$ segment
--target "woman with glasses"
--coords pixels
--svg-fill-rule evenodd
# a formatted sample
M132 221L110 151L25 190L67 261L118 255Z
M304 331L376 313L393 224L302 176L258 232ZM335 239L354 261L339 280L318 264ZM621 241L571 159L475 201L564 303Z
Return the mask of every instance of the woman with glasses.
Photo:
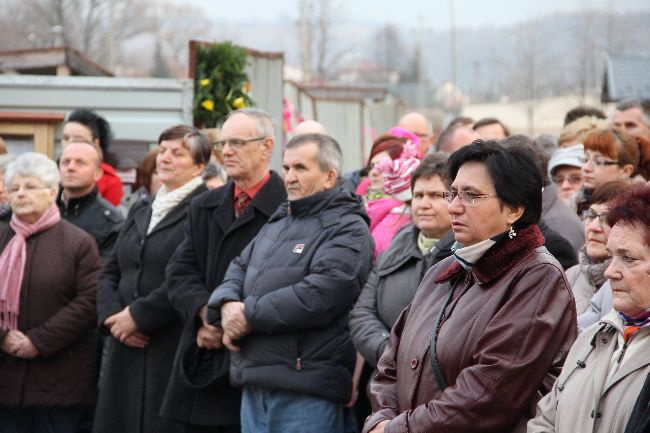
M606 218L609 207L609 202L621 194L630 187L631 181L620 180L618 181L608 182L596 188L591 197L591 203L588 209L582 212L585 236L585 245L579 250L579 263L566 271L567 279L571 287L576 303L576 309L579 316L589 307L590 301L594 295L605 282L604 270L609 266L608 253L606 247L610 229L606 222Z
M412 302L402 313L392 330L385 350L378 363L378 373L370 385L374 413L366 421L364 432L504 432L520 430L534 414L532 410L538 399L549 390L562 365L568 349L576 337L576 317L573 299L561 266L544 247L544 240L537 226L541 211L542 178L529 152L518 146L504 147L497 142L477 140L452 154L448 164L452 190L445 193L456 242L452 248L453 256L438 263L427 272Z
M570 349L565 365L551 392L538 403L537 417L530 421L527 427L528 433L554 432L559 433L592 432L615 432L640 433L649 431L648 408L650 382L647 378L650 371L650 272L650 187L646 185L635 185L617 198L610 206L605 221L611 229L606 248L611 256L611 262L605 271L605 276L610 282L613 295L613 309L600 321L586 329L578 338Z
M548 168L551 179L557 188L557 195L559 199L569 206L574 196L582 187L583 182L582 177L582 169L584 154L584 147L581 143L573 146L556 150L551 157L549 161Z
M584 141L584 155L582 159L582 169L583 187L576 195L574 202L579 215L588 208L591 202L591 195L598 186L610 181L630 179L637 174L641 162L638 142L634 137L614 129L609 128L596 130L590 133Z
M39 432L76 433L82 413L93 406L95 384L93 368L96 286L100 266L98 250L94 239L80 228L62 219L55 201L58 192L59 171L55 163L42 154L30 152L21 155L8 165L5 175L5 182L13 214L9 224L0 224L0 432L23 433Z
M158 416L182 329L182 319L168 300L165 276L165 268L173 253L184 238L184 222L190 201L207 190L200 175L210 158L211 146L207 139L195 127L180 125L163 130L159 138L159 150L156 157L156 171L160 187L154 196L144 198L132 206L99 281L97 299L98 322L101 330L110 333L99 385L99 393L93 432L183 432L181 424Z
M442 196L448 185L447 170L446 166L448 153L437 153L425 157L417 169L412 173L410 182L413 198L411 202L411 223L396 234L387 250L380 255L364 286L357 302L350 314L350 328L351 336L356 348L373 370L377 368L377 363L385 348L390 330L401 312L411 301L423 276L432 265L451 255L450 247L453 242L453 234L451 230L451 222L446 203Z

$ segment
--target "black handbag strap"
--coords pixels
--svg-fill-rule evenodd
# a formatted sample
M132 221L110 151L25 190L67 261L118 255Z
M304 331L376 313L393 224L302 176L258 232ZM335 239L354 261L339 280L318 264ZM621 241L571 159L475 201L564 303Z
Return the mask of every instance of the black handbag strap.
M440 328L445 317L445 312L451 301L459 280L461 279L457 277L449 289L449 293L439 313L433 328L430 343L430 351L431 365L433 374L436 379L440 391L443 391L448 386L440 368L438 361L436 347L437 339Z

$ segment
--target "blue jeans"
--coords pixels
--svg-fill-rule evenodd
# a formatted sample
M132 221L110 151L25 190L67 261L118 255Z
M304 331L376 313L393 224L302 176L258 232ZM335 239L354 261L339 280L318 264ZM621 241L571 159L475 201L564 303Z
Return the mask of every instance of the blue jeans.
M0 433L75 433L83 410L72 408L41 408L37 407L19 408L14 408L0 407Z
M241 419L242 433L342 433L344 429L343 410L343 405L332 401L303 394L280 390L274 390L252 386L245 386L243 391L241 409Z

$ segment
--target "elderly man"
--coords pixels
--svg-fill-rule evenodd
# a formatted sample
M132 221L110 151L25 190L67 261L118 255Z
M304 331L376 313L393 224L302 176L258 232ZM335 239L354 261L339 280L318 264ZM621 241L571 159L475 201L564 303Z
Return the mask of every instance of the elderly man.
M432 123L422 114L415 112L411 112L404 115L398 122L397 126L405 129L413 133L419 137L420 141L420 150L422 154L426 154L428 150L432 147L434 141L434 137Z
M271 218L255 239L230 266L223 283L213 292L209 304L209 320L222 325L224 331L223 343L231 352L230 376L233 383L243 387L241 415L242 431L246 433L279 432L343 432L343 405L350 400L355 353L348 331L348 314L366 279L370 268L373 248L366 215L358 197L336 186L342 163L341 148L331 137L319 134L304 134L296 137L289 142L284 153L283 164L288 200Z
M68 221L83 229L94 237L98 247L102 261L104 262L116 241L119 230L124 219L121 213L111 204L98 194L97 182L102 176L101 163L102 159L100 149L94 145L86 142L77 141L64 146L59 163L61 191L57 201L62 217Z
M222 330L206 323L206 305L212 290L220 284L230 263L254 237L286 197L283 181L278 174L269 170L274 143L274 129L270 117L261 110L248 108L232 112L222 126L221 140L215 143L222 151L229 180L226 185L197 197L190 206L186 222L185 239L172 258L166 270L170 300L186 322L178 348L172 373L160 414L184 423L184 432L204 432L227 433L239 431L239 418L240 392L229 385L227 378L215 378L214 383L199 388L190 386L182 366L184 351L193 344L214 353L221 348Z
M644 137L650 140L650 101L642 101L638 99L629 99L620 102L617 106L612 118L612 122L614 126L626 132L631 135Z

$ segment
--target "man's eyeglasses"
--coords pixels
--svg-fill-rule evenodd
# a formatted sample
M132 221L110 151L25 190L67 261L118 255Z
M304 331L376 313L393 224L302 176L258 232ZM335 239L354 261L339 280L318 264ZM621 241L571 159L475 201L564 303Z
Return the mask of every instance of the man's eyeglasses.
M582 217L585 224L589 224L595 220L597 218L601 226L608 225L606 219L608 214L605 212L601 214L597 214L597 213L591 210L586 210L582 212Z
M591 161L593 165L599 166L620 165L619 161L614 161L605 159L599 156L594 156L590 157L586 155L584 156L579 158L580 162L583 164L585 164Z
M259 137L247 139L241 139L235 138L224 140L220 140L213 143L213 148L220 151L224 149L226 144L230 146L231 148L236 149L240 149L246 145L251 142L262 140L267 137L263 136Z
M41 190L50 188L46 186L41 186L27 183L23 185L10 185L7 189L8 195L14 195L18 193L22 189L26 193L32 193Z
M456 192L451 191L447 191L443 193L443 197L449 206L451 205L454 199L458 196L462 204L467 205L475 204L475 200L487 198L492 197L497 197L497 194L481 194L468 191Z
M573 174L568 176L556 175L551 176L552 179L555 184L560 185L567 181L572 185L576 185L582 183L583 180L581 175L577 174Z

